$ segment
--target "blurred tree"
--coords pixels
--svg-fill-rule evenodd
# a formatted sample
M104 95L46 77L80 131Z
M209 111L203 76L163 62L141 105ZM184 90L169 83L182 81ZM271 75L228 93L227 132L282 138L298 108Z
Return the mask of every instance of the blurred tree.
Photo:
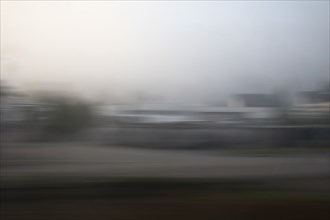
M68 134L80 131L89 125L91 121L92 114L92 110L90 104L76 98L49 96L44 96L41 101L43 116L44 123L43 123L45 131L50 134Z
M6 83L4 80L0 80L0 96L3 97L4 97L10 94L10 88Z

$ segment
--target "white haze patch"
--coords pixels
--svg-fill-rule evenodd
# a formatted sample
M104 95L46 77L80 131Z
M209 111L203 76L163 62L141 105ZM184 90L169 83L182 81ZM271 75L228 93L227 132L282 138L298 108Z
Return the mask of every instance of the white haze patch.
M276 88L287 88L295 90L313 89L316 85L329 77L329 1L298 1L290 2L280 1L188 2L162 2L62 1L1 1L1 40L2 70L2 78L26 87L33 87L38 85L59 84L98 98L133 99L137 96L150 96L167 101L199 102L220 100L228 94L235 92L269 92Z

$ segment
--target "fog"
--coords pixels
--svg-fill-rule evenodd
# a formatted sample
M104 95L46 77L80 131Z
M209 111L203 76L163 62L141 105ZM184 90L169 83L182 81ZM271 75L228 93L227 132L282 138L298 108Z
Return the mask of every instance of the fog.
M159 101L175 102L175 101L196 103L222 100L230 93L245 92L271 92L276 89L301 90L310 90L329 78L329 1L294 1L290 2L278 1L252 1L166 2L126 2L99 1L95 2L61 1L1 1L1 54L2 68L1 78L28 90L51 84L61 85L70 90L78 91L93 97L108 99L128 99L145 93Z

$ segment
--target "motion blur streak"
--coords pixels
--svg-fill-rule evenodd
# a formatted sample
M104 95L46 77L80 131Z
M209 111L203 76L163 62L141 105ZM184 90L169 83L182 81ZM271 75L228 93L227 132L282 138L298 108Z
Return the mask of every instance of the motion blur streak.
M2 0L1 5L1 159L1 203L0 218L18 220L73 219L110 220L243 219L306 219L317 220L330 218L330 155L329 38L329 1L153 1L26 1Z

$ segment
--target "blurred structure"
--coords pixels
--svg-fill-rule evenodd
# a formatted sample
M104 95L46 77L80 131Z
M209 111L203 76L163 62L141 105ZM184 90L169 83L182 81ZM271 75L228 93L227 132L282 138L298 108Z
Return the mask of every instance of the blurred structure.
M228 106L231 107L236 107L240 108L247 107L278 107L279 105L279 101L278 101L276 96L271 94L237 94L231 96L228 101Z
M138 103L134 104L102 106L98 112L99 117L103 117L104 126L110 129L104 129L108 141L113 144L119 144L136 146L180 147L216 148L247 146L275 146L279 147L288 146L292 147L308 143L317 143L326 146L330 141L328 133L329 129L329 104L324 97L317 103L306 105L297 105L284 107L276 95L266 94L241 94L231 96L228 101L228 107L218 107L203 105L163 104ZM322 94L316 92L313 94Z
M297 94L296 105L307 104L313 104L326 103L330 102L330 98L329 91L310 91L306 92L300 92Z
M58 92L52 91L35 92L28 95L18 91L14 88L2 83L1 92L1 118L2 134L12 140L34 140L53 137L57 138L75 136L74 139L89 140L111 144L149 147L220 148L251 146L265 147L270 146L293 146L310 144L325 145L329 142L329 100L327 91L321 91L297 93L296 102L291 106L283 107L276 95L266 94L241 94L229 96L227 107L222 107L203 105L195 105L179 103L146 103L140 102L111 105L98 104L94 106L80 99L76 93L72 94L62 90Z

